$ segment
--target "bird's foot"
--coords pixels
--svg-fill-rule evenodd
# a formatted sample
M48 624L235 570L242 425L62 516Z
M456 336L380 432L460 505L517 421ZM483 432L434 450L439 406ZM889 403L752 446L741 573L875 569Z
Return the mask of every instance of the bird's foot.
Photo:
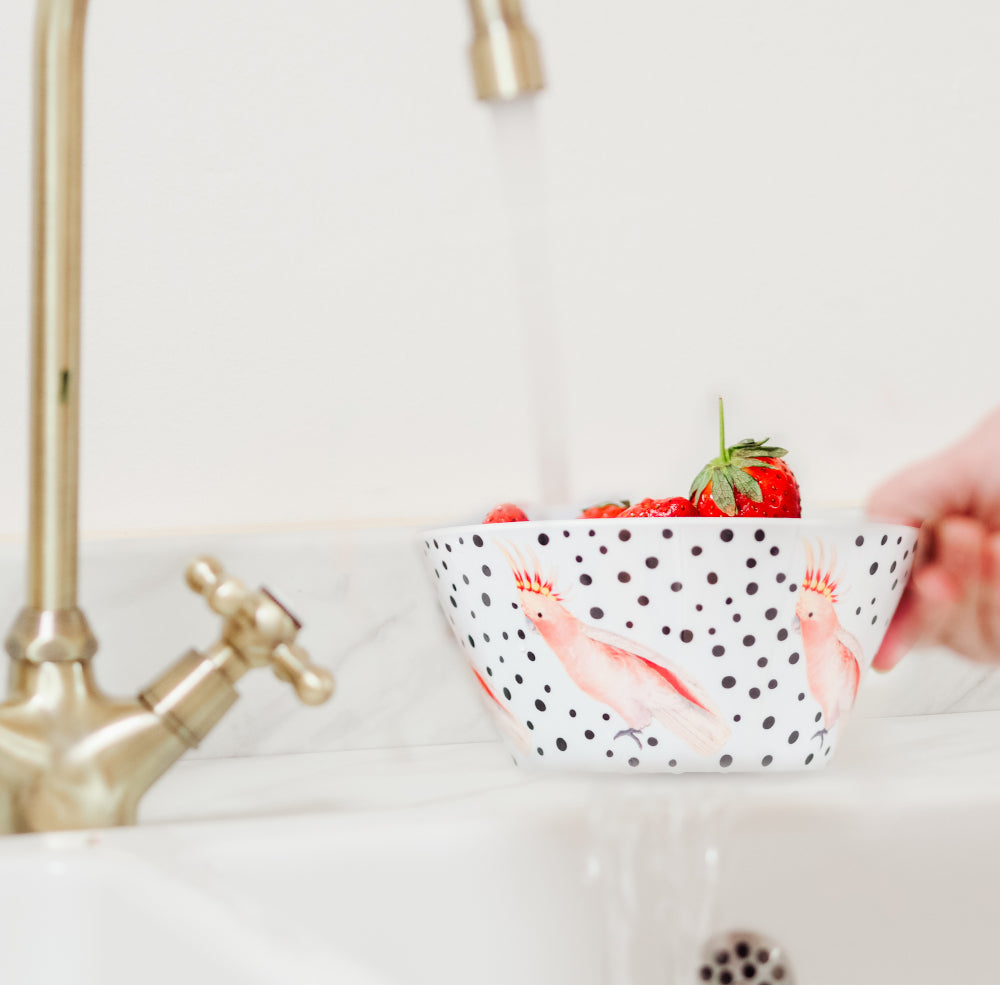
M829 733L829 729L824 728L816 732L812 737L813 739L820 738L820 748L822 749L825 744L825 738Z
M629 736L636 741L638 747L642 749L643 745L640 736L639 738L641 730L634 728L629 728L620 731L615 734L614 739L617 739L623 736Z

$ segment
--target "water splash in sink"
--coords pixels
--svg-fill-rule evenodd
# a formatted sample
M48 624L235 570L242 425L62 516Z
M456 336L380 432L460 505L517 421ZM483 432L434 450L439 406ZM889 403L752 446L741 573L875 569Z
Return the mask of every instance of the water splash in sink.
M537 100L529 97L506 102L490 103L501 189L510 224L513 269L515 274L524 361L532 402L532 417L541 499L546 505L563 504L568 500L567 438L563 406L562 360L557 342L552 289L544 173Z
M703 943L716 922L722 842L726 821L721 799L700 788L687 790L676 784L628 781L602 786L588 811L591 874L603 904L606 937L604 981L611 985L659 985L666 983L696 983Z

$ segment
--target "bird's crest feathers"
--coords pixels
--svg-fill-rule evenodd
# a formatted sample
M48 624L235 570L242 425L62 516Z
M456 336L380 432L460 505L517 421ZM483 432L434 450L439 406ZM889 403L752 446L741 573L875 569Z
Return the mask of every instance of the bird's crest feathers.
M553 578L543 578L539 571L539 565L536 559L532 559L533 563L528 563L517 548L511 546L511 550L516 556L516 561L504 547L497 545L499 549L506 559L514 576L516 586L520 590L530 592L560 601L564 598L555 590Z
M814 557L811 545L806 541L805 548L807 564L802 583L802 589L813 591L829 599L831 603L836 603L838 599L837 591L839 586L834 570L836 563L836 551L833 550L829 566L825 566L823 546L820 542L820 554L818 564Z

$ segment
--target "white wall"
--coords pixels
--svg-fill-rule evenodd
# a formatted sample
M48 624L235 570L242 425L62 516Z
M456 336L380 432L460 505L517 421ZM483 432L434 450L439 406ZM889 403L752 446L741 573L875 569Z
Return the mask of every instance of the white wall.
M464 51L470 35L464 3L224 0L93 0L89 24L85 197L82 522L86 532L463 518L498 500L539 498L534 439L538 426L530 348L521 337L490 113L472 100ZM541 39L552 85L538 106L548 207L535 232L548 237L572 497L677 493L715 450L715 395L726 394L731 438L769 435L787 446L809 505L856 503L886 470L952 439L995 403L1000 305L1000 9L988 0L688 3L525 0ZM0 535L19 535L25 516L31 2L0 5L0 326Z

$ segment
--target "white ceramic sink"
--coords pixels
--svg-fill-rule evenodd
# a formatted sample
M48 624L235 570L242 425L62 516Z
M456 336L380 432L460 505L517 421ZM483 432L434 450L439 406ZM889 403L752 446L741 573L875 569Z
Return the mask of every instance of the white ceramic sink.
M278 925L267 940L258 937L226 895L199 886L196 878L179 877L141 852L123 851L98 839L83 840L71 835L64 839L12 839L23 844L4 846L0 867L4 888L0 910L3 973L7 980L34 985L99 985L140 981L154 985L171 982L261 985L287 980L310 985L335 979L360 985L381 985L385 981L336 952L324 955L323 972L311 956L283 946Z
M190 762L155 789L138 829L9 838L0 843L0 947L9 980L21 983L135 981L137 968L144 983L345 983L397 985L634 985L699 982L700 944L715 933L737 928L763 933L783 946L788 972L801 985L916 985L990 980L1000 908L1000 854L992 848L1000 822L1000 712L856 722L827 771L809 776L598 777L537 775L517 770L494 744ZM767 981L763 964L752 980Z

